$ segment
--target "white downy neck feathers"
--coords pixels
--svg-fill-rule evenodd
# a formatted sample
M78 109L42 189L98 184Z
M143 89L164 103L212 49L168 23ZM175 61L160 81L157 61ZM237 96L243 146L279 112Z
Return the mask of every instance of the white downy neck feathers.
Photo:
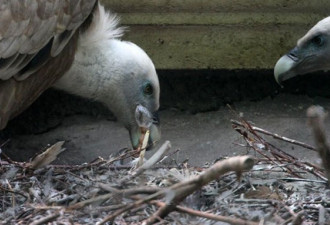
M155 68L151 60L141 48L130 42L118 40L123 35L124 28L117 28L118 20L116 17L105 12L103 6L98 5L91 25L85 32L80 34L74 61L70 69L55 85L55 87L76 95L100 102L107 106L129 131L132 145L137 148L141 131L135 119L135 112L137 105L141 105L154 115L159 107L159 98L160 90L158 78ZM160 136L160 132L157 124L153 124L150 128L150 142L159 140Z
M117 117L118 119L127 123L132 123L132 118L119 118L124 114L130 115L132 110L132 104L144 102L149 104L146 99L138 99L144 80L147 80L155 86L155 98L157 102L154 108L158 108L159 88L158 78L152 61L142 49L133 43L117 39L122 36L124 29L117 27L118 23L118 19L113 15L106 13L103 6L99 5L97 11L94 15L92 24L85 32L80 35L79 41L74 61L70 69L54 86L54 87L79 96L104 103ZM127 100L130 98L137 98L132 100Z
M80 35L78 46L73 64L69 71L54 85L55 88L63 90L70 93L90 99L102 102L106 105L116 114L117 108L121 108L126 107L117 99L123 99L122 87L122 83L142 74L153 74L155 70L154 66L151 60L144 51L133 43L119 40L118 38L122 36L125 28L118 28L118 18L106 12L103 6L99 5L97 11L94 15L93 20L91 25L84 33ZM158 84L158 79L156 73L154 77L148 77Z
M92 22L90 26L85 33L81 34L80 39L80 47L89 46L95 45L96 44L101 41L112 39L114 39L122 37L126 29L125 27L118 27L119 19L115 14L109 14L111 13L105 11L104 7L102 5L98 4L96 11L93 16L93 18Z

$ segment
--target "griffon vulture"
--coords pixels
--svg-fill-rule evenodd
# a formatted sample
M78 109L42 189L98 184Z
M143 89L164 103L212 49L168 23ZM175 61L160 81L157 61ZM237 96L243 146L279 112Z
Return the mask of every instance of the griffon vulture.
M101 102L110 109L129 131L133 147L137 147L140 134L140 130L135 119L135 110L138 105L142 105L155 115L159 107L159 83L155 68L151 60L143 50L133 43L117 39L123 34L123 29L117 27L118 21L114 15L110 14L95 0L6 0L0 2L0 130L4 128L8 121L20 113L39 97L42 92L53 85L57 88L82 97ZM150 138L151 142L159 139L159 128L156 121L151 127Z
M325 70L325 71L330 69L330 17L327 17L319 22L307 32L308 33L304 36L297 42L297 46L290 51L285 55L280 58L277 62L275 66L274 71L275 78L278 83L293 77L297 75L304 74L321 70Z

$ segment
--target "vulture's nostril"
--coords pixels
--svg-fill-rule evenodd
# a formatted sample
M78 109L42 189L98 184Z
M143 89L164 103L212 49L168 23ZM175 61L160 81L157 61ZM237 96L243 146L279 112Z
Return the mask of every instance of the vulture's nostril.
M287 54L289 58L290 58L294 61L297 61L298 59L298 48L296 47L293 49Z
M158 124L159 125L160 124L160 120L158 111L157 111L153 113L153 122L154 124Z

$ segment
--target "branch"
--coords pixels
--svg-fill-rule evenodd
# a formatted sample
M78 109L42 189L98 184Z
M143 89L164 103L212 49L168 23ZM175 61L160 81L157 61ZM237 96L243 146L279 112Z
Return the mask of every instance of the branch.
M308 123L312 129L312 130L317 148L323 165L328 182L330 185L330 149L326 139L324 124L324 121L327 115L324 110L321 106L310 106L307 111Z
M176 205L178 204L188 196L205 185L211 181L216 179L220 176L230 171L234 171L238 173L238 175L245 170L249 170L253 167L254 163L254 159L250 156L236 156L238 157L233 157L218 162L208 169L202 174L198 176L185 181L175 184L170 187L166 189L161 190L143 199L139 200L127 205L121 209L111 214L106 217L101 221L96 224L100 225L103 224L114 219L119 215L134 208L138 207L144 204L161 197L165 196L166 194L172 196L168 204L161 208L150 218L146 222L147 224L151 224L166 216L175 209Z
M32 169L36 169L47 166L48 165L56 159L59 154L65 150L65 148L62 148L64 141L59 141L50 147L45 151L35 157L28 166Z
M30 225L37 225L46 224L54 220L62 214L59 212L55 212L57 213L51 214L49 215L40 219L33 221L35 222L30 223Z
M230 171L235 171L240 175L244 170L249 170L253 167L254 163L254 159L250 156L239 156L235 157L232 157L228 159L224 160L218 162L208 169L205 172L198 176L171 186L167 192L168 198L167 203L162 207L152 216L146 221L146 224L152 224L159 220L158 218L163 218L167 216L171 212L176 209L176 206L188 196L197 190L201 189L205 185L211 181L215 180L220 176Z
M175 209L176 211L189 214L194 216L206 218L212 220L219 221L231 224L240 225L258 225L259 223L247 221L247 220L240 219L229 217L219 215L211 214L213 213L204 212L200 211L185 207L180 206L176 206ZM154 200L150 203L157 205L159 207L165 207L166 204L163 202Z
M132 175L129 175L123 178L120 182L118 183L122 185L129 180L131 180L136 177L140 175L150 168L160 160L163 158L166 153L170 150L171 146L171 145L170 141L165 141L165 142L155 153L151 158L147 160L144 164L134 171Z
M252 130L266 135L271 136L275 139L282 140L289 143L303 147L307 149L309 149L313 151L317 151L315 147L312 146L302 142L292 139L282 136L279 135L275 133L270 132L264 129L257 127L251 125ZM237 126L244 127L244 126L241 122L232 119L231 122L233 124Z

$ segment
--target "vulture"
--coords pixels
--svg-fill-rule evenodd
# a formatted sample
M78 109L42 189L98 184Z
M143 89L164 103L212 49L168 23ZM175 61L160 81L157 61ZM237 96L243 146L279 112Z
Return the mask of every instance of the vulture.
M305 34L302 38L298 40L296 47L295 47L285 55L280 58L277 62L274 69L274 75L277 82L280 83L286 80L295 76L317 71L322 70L326 71L330 69L330 16L320 21Z
M160 90L158 77L153 63L146 53L138 46L130 42L119 40L125 29L118 26L118 20L116 16L105 11L104 7L96 0L5 0L0 2L0 130L5 128L9 120L21 113L39 97L47 88L52 87L95 101L103 103L129 131L132 147L137 147L141 133L140 129L135 118L135 110L138 105L145 107L154 118L150 128L150 144L160 139L160 133L157 114Z

